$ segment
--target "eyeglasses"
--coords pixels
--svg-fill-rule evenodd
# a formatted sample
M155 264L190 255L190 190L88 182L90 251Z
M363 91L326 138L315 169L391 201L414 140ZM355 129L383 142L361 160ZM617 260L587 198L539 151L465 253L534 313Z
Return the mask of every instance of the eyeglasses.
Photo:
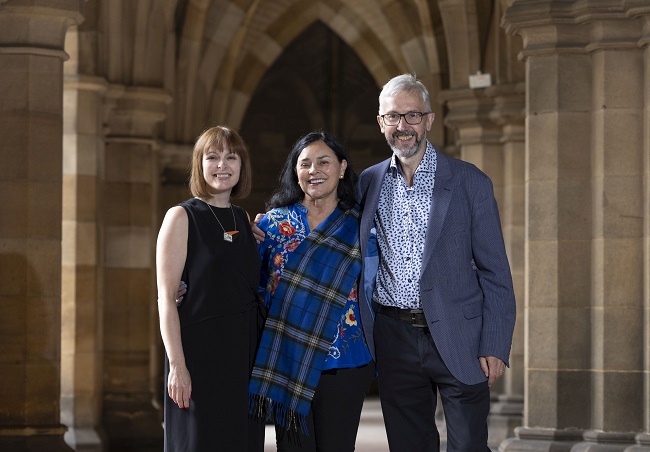
M379 115L382 119L385 125L390 126L395 126L399 124L402 117L408 125L416 125L421 123L424 116L429 114L432 112L424 112L412 111L404 114L392 113L385 114Z

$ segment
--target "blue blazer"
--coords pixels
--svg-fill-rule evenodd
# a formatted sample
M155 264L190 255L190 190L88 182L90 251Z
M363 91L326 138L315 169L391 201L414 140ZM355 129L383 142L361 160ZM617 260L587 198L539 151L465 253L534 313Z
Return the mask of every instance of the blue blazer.
M487 381L479 362L479 356L495 356L508 364L516 313L516 307L510 269L506 254L498 211L490 178L473 165L437 152L437 165L432 203L427 229L420 281L420 295L424 312L432 337L443 360L450 372L462 383L470 385ZM360 203L362 210L360 237L363 266L359 295L361 319L370 352L375 356L373 332L375 311L372 298L380 258L376 242L374 219L377 211L381 186L390 164L389 159L365 170L359 178ZM378 371L381 376L381 360Z

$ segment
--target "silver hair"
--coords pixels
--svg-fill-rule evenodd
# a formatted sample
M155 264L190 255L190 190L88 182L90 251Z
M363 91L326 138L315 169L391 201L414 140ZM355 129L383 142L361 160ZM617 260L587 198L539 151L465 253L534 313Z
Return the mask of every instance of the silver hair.
M422 82L418 80L414 74L403 74L393 78L386 83L379 95L379 112L381 115L381 106L383 101L396 95L401 92L418 93L422 98L426 111L431 111L430 97L427 89Z

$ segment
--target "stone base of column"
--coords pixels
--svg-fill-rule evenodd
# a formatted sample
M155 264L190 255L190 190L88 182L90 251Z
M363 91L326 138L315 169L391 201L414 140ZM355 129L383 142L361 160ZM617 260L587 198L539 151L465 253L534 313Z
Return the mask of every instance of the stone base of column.
M41 426L9 427L0 427L0 450L5 451L34 451L71 452L72 450L65 442L63 436L66 431L66 427L62 425Z
M80 428L70 427L64 436L64 440L71 448L77 452L103 452L105 449L105 435L92 428Z
M103 423L108 439L108 451L137 452L159 451L163 449L163 440L162 413L153 406L152 395L148 393L140 394L112 394L104 395L103 410Z
M579 430L562 430L522 427L518 427L514 429L516 437L507 439L502 442L499 447L499 452L571 452L573 446L583 440L583 431Z
M524 404L523 397L514 396L500 395L497 400L491 404L490 413L488 419L488 444L496 449L501 442L507 438L514 436L514 430L522 425Z
M638 433L635 438L637 444L629 447L625 449L625 452L650 452L650 433Z
M585 431L583 435L584 441L576 445L572 448L572 452L623 452L629 450L629 448L637 446L636 438L637 434L633 433L610 432L594 431Z
M574 430L560 430L536 428L519 427L515 429L515 437L504 440L499 446L499 452L609 452L650 452L650 433L588 431Z

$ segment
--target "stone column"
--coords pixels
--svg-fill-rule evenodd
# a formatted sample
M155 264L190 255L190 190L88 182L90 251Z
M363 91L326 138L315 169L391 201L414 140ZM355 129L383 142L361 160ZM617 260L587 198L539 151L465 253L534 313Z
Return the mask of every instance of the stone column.
M642 206L643 131L645 127L640 103L643 95L643 65L637 44L640 34L639 21L631 16L621 1L581 2L540 0L530 1L515 0L504 16L506 29L522 36L526 73L527 108L526 153L526 307L526 357L524 426L500 445L500 451L622 451L635 445L635 436L642 428L643 385L642 380L643 290Z
M0 302L3 316L0 327L0 450L40 450L55 451L70 450L63 440L65 428L60 422L61 247L63 84L64 39L68 27L82 21L79 0L62 0L55 3L36 0L0 1L0 137L0 191L3 199L0 205Z
M591 228L591 126L590 109L591 79L590 58L584 51L585 31L574 24L555 20L547 14L552 2L537 1L528 3L515 1L504 17L511 28L515 18L532 26L518 31L524 36L524 54L526 58L527 123L526 140L526 275L526 358L524 428L517 429L517 440L507 440L499 448L505 450L570 450L572 443L582 440L582 429L589 427L590 345Z
M69 428L64 440L76 451L103 451L101 423L102 376L102 309L101 232L100 228L102 211L99 190L101 183L99 171L103 160L103 95L107 88L105 79L78 74L78 34L75 26L68 34L65 47L71 58L65 65L64 93L63 188L62 255L61 420Z
M460 158L476 165L490 177L493 183L498 204L502 206L503 196L503 152L500 140L501 136L501 128L489 117L494 107L494 99L485 94L485 90L457 89L440 92L439 99L446 104L448 111L444 119L445 125L456 133L456 145L460 151Z
M158 229L157 201L156 197L159 178L156 152L158 127L165 117L166 107L171 98L167 93L157 89L136 87L110 86L107 95L107 131L104 169L103 203L104 251L104 367L103 422L112 448L123 451L138 451L150 447L162 447L162 414L155 407L151 367L156 365L152 360L153 338L158 336L157 329L154 250Z
M510 367L504 376L496 402L492 403L489 420L489 436L492 444L497 444L514 433L515 428L522 425L523 418L524 384L524 330L525 318L524 314L525 288L525 188L524 184L525 166L525 135L524 114L525 108L524 84L498 85L485 91L494 97L495 103L494 109L490 115L494 122L501 127L501 141L503 148L503 201L500 205L500 212L506 249L510 264L517 306L517 315L510 358Z
M639 40L639 44L643 50L644 79L643 84L645 88L643 99L643 114L645 126L643 130L643 154L644 158L643 167L643 213L644 227L643 233L644 241L643 252L643 304L645 313L643 317L643 355L645 364L643 370L643 392L644 396L643 415L643 427L644 433L639 433L636 438L638 446L629 448L626 452L641 451L643 447L650 448L650 127L647 126L650 122L650 14L648 14L648 5L644 4L640 5L646 13L642 18L643 24L643 37Z
M492 179L500 211L506 247L509 258L518 307L518 319L516 325L510 362L511 367L505 375L492 389L492 401L489 422L489 443L495 447L504 439L512 435L515 427L521 425L523 406L523 359L524 241L524 115L524 85L498 85L485 89L476 90L464 89L444 91L441 95L441 100L445 101L449 110L444 123L458 134L456 142L460 149L460 157L478 166Z
M635 434L643 428L643 351L641 344L643 333L643 219L643 134L644 127L643 106L643 53L637 44L641 31L639 21L620 16L620 11L594 11L589 25L591 32L586 50L591 55L592 89L592 218L591 383L591 425L584 435L584 441L572 450L581 451L621 450L634 443Z
M643 206L644 229L643 234L644 239L643 254L643 304L644 308L643 323L643 359L644 363L643 372L643 432L636 434L637 445L629 447L625 452L635 452L648 451L650 447L650 5L642 0L635 0L629 4L629 14L642 22L642 36L638 43L643 52L643 64L644 78L642 83L645 88L643 99Z

